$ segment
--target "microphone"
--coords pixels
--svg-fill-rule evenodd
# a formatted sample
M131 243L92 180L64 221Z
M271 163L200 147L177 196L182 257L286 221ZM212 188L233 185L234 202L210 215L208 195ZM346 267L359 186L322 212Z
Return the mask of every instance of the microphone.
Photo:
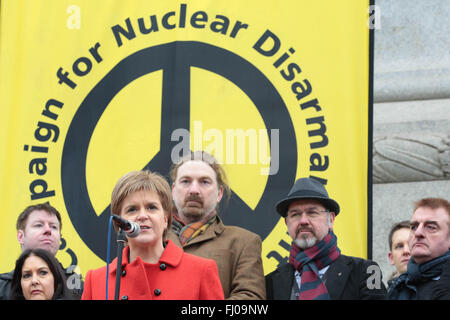
M117 215L112 214L113 219L117 227L118 227L122 229L126 232L127 236L131 238L137 237L141 230L139 224L135 223L136 222L129 221Z

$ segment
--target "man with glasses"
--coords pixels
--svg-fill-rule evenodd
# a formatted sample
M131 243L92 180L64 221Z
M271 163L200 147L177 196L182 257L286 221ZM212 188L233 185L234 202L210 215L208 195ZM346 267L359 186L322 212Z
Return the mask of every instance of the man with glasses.
M318 181L308 178L302 178L297 180L286 198L277 203L276 210L285 220L289 234L293 240L292 246L288 263L280 264L276 270L266 276L267 299L284 300L357 299L386 299L386 289L381 278L381 270L375 262L359 258L342 255L337 245L337 239L333 231L333 226L336 216L340 213L340 208L337 202L329 197L325 187ZM368 279L374 274L378 274L380 278L375 281Z

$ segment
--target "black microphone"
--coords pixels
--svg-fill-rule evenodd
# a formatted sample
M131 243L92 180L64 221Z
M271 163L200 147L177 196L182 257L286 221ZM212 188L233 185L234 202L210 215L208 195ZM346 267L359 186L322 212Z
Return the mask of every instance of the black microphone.
M136 222L129 221L117 215L112 214L113 219L117 227L118 227L122 229L126 232L127 236L131 238L137 237L141 230L139 224L135 223Z

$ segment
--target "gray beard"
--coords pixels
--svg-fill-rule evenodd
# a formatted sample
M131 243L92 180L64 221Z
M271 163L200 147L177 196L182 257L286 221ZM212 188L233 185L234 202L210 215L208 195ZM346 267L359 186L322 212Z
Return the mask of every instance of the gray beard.
M295 243L300 249L304 250L310 248L316 244L317 243L317 239L314 235L313 237L309 237L305 239L306 238L295 239Z

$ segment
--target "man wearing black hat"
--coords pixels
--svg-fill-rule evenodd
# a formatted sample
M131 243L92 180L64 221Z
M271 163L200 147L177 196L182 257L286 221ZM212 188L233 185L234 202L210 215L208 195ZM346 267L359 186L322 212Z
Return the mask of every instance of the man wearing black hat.
M374 268L380 269L375 262L358 258L342 255L337 245L337 239L333 231L334 218L340 213L340 208L337 202L329 197L325 187L318 181L308 178L302 178L297 180L286 198L277 203L276 209L281 216L285 217L288 232L293 241L289 259L289 263L282 264L274 271L266 276L267 299L280 300L353 299L386 299L386 289L381 279L381 272L379 281L371 282L369 278L373 273Z

